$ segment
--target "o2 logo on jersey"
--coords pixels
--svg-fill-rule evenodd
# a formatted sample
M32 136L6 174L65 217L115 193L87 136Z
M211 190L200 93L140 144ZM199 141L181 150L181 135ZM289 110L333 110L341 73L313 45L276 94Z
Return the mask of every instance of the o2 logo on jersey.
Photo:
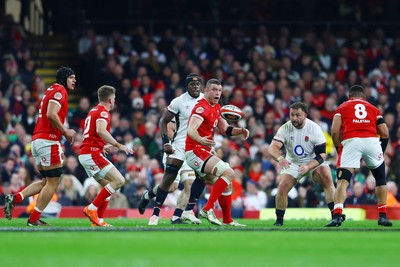
M300 157L301 156L306 156L304 148L300 145L296 145L293 150L294 154Z

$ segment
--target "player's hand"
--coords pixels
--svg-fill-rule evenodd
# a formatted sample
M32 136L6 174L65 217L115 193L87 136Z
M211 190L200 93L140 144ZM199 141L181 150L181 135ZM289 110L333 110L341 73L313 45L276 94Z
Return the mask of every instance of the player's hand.
M74 142L74 138L76 134L76 131L72 129L66 129L64 135L68 141L72 144Z
M309 166L302 164L300 164L298 170L299 174L302 175L306 174L310 169Z
M171 144L167 143L165 143L164 146L164 152L168 155L170 155L174 153L175 151L172 146Z
M112 148L115 146L108 144L104 146L103 150L103 154L106 155L107 155L107 154L112 152Z
M208 139L212 136L204 136L206 137L202 137L200 143L203 145L210 147L214 147L216 145L214 140L212 139Z
M245 141L249 136L249 130L245 128L241 128L241 132L242 130L241 134L243 137Z
M282 167L280 168L286 169L290 167L290 163L288 162L286 158L283 157L283 158L278 161L278 164Z
M119 149L125 152L127 155L132 154L133 154L133 150L132 149L127 147L128 146L122 145L121 146Z

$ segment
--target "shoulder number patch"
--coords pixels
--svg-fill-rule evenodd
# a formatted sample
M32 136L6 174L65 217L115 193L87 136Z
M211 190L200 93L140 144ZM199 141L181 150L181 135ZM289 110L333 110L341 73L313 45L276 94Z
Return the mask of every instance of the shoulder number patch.
M196 113L199 113L200 114L204 112L204 108L203 107L200 107L196 108Z
M108 118L108 113L106 111L102 111L100 114L100 116L104 118Z
M54 95L54 98L57 100L61 100L62 98L62 94L60 92L56 92Z

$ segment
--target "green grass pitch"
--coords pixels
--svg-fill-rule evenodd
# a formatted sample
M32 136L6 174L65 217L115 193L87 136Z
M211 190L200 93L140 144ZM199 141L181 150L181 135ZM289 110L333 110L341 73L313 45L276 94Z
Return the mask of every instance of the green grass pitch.
M54 226L49 228L34 228L25 226L27 219L0 220L0 266L34 266L47 267L127 266L143 267L154 266L164 267L173 266L205 267L234 266L246 267L259 266L319 266L387 266L399 263L400 221L394 221L394 226L390 228L378 227L376 221L346 221L341 228L324 228L325 221L311 220L293 221L287 220L284 227L272 227L273 221L247 220L238 220L248 226L243 229L213 226L203 219L201 225L172 226L167 219L162 219L157 227L147 225L148 219L110 219L106 221L116 226L112 228L91 227L88 219L46 219Z

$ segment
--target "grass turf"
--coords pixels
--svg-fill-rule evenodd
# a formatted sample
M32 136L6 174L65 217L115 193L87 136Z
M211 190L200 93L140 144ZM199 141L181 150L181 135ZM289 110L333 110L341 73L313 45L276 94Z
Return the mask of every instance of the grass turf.
M245 229L212 226L204 220L201 226L187 225L172 226L167 219L163 219L157 227L147 226L148 219L109 219L108 222L117 226L110 229L106 228L90 227L88 219L51 219L45 220L55 226L50 228L34 228L25 226L27 219L14 219L10 221L1 218L0 223L0 266L66 266L70 267L87 266L205 266L316 266L385 266L398 261L398 246L400 239L400 222L394 221L394 227L388 228L378 227L376 221L347 221L339 228L324 228L325 221L286 221L284 227L272 227L273 221L245 220L239 221L248 225Z

